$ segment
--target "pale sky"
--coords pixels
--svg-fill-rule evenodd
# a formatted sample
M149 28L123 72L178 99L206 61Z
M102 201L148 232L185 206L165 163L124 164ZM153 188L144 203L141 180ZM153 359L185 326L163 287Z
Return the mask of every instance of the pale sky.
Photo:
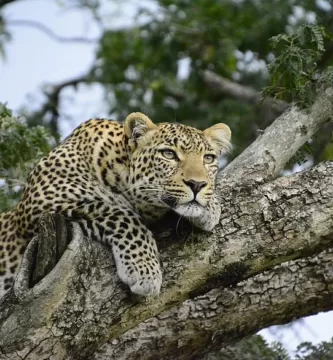
M20 108L37 109L43 100L42 89L45 84L56 84L86 72L94 60L95 45L91 44L65 43L56 42L38 30L22 26L11 26L9 29L13 39L6 47L6 60L0 59L0 102L7 102L9 108L19 115ZM89 14L81 11L67 11L56 6L56 1L34 0L24 0L7 6L5 10L5 19L33 20L41 23L53 30L56 34L69 37L82 36L89 38L97 38L100 33L98 27ZM71 120L61 115L61 128L62 136L67 136L71 130L81 122L95 116L102 117L107 115L107 109L103 103L103 93L100 86L85 86L81 85L79 91L69 90L65 92L66 100L62 102L62 109L71 115ZM265 331L260 333L271 341L280 340L291 352L302 341L311 341L316 343L324 340L329 341L333 335L333 312L332 312L306 318L304 324L296 326L292 329L276 330L276 326L271 332ZM114 26L128 25L132 21L135 11L132 1L129 6L115 7L120 5L119 0L116 4L112 4L110 13L116 14L116 17L109 17Z

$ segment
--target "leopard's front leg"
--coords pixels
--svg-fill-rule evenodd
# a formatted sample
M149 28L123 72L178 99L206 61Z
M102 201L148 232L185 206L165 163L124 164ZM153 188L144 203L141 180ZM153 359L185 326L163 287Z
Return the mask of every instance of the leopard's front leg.
M133 293L144 295L159 295L162 279L162 275L156 243L151 232L142 222L139 216L131 209L124 208L119 206L110 206L103 203L94 203L94 208L97 209L95 217L93 212L88 213L89 219L85 218L79 218L78 222L81 226L86 236L93 239L101 242L111 247L116 264L118 274L121 280L128 285Z

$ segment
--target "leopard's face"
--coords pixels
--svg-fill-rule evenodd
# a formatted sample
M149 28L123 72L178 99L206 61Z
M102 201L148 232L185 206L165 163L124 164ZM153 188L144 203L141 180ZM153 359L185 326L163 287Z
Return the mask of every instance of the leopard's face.
M140 118L134 118L136 125L131 127L132 140L130 140L131 153L130 180L130 187L138 200L159 208L171 209L181 215L192 217L199 216L210 200L214 192L216 175L218 168L218 160L222 152L230 147L230 130L225 124L218 124L204 131L179 124L166 124L155 125L147 118L142 119L142 113Z

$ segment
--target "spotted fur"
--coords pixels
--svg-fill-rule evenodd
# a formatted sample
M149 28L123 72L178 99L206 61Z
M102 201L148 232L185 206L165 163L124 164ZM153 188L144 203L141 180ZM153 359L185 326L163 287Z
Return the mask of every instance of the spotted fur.
M156 125L146 116L140 113L132 113L127 118L124 125L113 121L101 119L90 120L82 124L58 146L39 162L28 178L26 187L21 200L15 208L0 215L0 297L10 288L18 269L22 255L29 241L36 234L39 217L45 212L61 213L70 219L76 219L86 236L110 246L112 250L120 279L129 286L132 292L144 295L155 295L159 293L162 279L156 244L152 234L146 225L171 210L187 218L200 228L210 230L219 222L220 207L214 195L215 178L217 171L217 161L222 151L229 147L230 130L225 124L218 124L204 131L179 124L164 123Z

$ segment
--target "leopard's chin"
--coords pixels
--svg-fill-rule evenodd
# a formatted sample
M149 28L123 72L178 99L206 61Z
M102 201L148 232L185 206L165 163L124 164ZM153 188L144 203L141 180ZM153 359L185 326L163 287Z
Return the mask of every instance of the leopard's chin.
M204 211L204 207L199 204L199 203L195 201L191 201L191 202L185 204L179 205L173 208L173 211L180 215L185 217L188 218L193 218L202 216Z

